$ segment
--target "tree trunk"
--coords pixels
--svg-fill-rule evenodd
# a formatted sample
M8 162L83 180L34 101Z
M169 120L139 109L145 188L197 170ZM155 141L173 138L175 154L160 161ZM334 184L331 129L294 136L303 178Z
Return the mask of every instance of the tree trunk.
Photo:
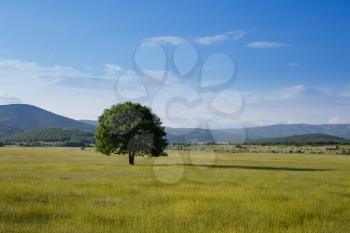
M128 153L129 161L129 165L134 165L134 159L135 153L133 151L129 151Z

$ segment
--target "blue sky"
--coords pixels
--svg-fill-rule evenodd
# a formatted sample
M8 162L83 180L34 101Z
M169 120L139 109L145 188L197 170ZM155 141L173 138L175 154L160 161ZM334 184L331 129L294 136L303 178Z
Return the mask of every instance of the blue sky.
M181 1L130 1L126 2L108 1L0 1L0 103L29 103L77 119L96 119L103 109L126 99L121 97L140 97L147 90L150 98L135 99L151 106L169 126L193 127L208 122L213 128L282 123L350 123L350 67L349 63L350 45L350 3L346 1L214 1L210 3ZM217 88L206 90L203 86L218 84ZM233 74L236 79L225 84ZM185 76L180 70L191 71Z

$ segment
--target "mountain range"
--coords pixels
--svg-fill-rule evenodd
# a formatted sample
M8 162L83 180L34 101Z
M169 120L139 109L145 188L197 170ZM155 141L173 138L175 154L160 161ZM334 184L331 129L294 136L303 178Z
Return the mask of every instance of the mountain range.
M298 124L280 124L268 126L253 127L242 129L219 129L183 128L166 128L167 138L171 143L207 143L211 142L228 143L240 143L253 140L287 137L298 135L303 135L308 134L309 136L313 134L318 135L317 138L320 138L320 134L328 135L344 139L350 139L350 124L330 124L320 125ZM12 105L0 105L0 138L8 137L12 135L24 132L53 128L77 129L83 132L95 133L98 122L90 120L81 120L79 121L55 114L35 106L22 104L14 104Z
M177 143L190 143L188 142L197 143L213 142L222 143L230 143L245 142L254 140L276 138L281 138L299 135L315 135L318 139L320 134L327 135L346 139L350 139L350 124L333 124L319 125L297 124L280 124L268 126L254 127L242 129L200 129L178 128L166 128L168 140Z
M48 128L71 128L78 129L82 131L91 132L95 132L96 127L91 125L58 115L35 106L23 104L14 104L10 105L0 105L0 129L6 128L8 130L3 132L8 135L13 133L10 132L19 132L36 130Z
M325 134L304 134L302 135L296 135L284 137L267 138L263 139L259 139L248 141L248 143L257 144L274 145L278 144L283 145L302 145L306 144L310 145L331 144L336 144L343 143L347 141L347 139Z

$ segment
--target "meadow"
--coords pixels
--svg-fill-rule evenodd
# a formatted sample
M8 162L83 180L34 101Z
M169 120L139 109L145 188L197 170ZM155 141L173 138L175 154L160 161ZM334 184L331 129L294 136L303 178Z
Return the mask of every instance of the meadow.
M322 154L263 153L241 153L168 150L169 157L155 158L137 157L135 166L128 166L126 157L118 156L106 156L98 154L91 149L87 150L60 148L16 148L6 147L0 149L0 233L19 232L33 233L46 232L102 232L180 232L275 233L279 232L290 233L300 232L309 233L347 233L350 227L350 156L327 154L327 150Z

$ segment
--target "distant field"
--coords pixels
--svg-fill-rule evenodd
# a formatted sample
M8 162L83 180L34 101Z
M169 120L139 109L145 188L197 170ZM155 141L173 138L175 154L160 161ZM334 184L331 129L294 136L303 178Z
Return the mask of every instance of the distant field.
M280 232L329 233L348 233L350 228L350 156L330 155L325 148L323 154L312 154L305 150L302 154L256 153L194 152L171 150L166 158L136 158L136 166L127 166L127 159L119 156L106 157L91 150L46 148L0 148L0 232L46 232L95 232L174 232L185 233L189 232L272 233Z
M289 145L258 145L246 144L242 145L236 144L189 144L174 144L167 147L171 150L189 151L206 152L210 152L210 151L218 153L254 153L289 154L316 154L339 155L350 155L350 145L345 144L335 145L323 145L319 146L305 145L301 146Z

